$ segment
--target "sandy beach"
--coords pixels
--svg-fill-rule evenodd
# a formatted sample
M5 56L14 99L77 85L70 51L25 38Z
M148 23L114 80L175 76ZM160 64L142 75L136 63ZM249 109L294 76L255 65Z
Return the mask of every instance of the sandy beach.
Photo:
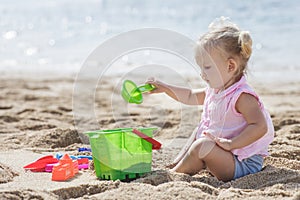
M268 0L264 1L240 1L204 0L184 1L164 0L166 1L86 0L16 1L2 0L0 6L0 175L0 199L133 199L167 199L205 199L300 200L300 68L298 56L300 50L299 1ZM153 76L171 84L200 88L206 86L199 76L200 70L194 61L194 42L207 31L210 23L220 16L228 17L244 31L249 31L253 40L252 47L252 55L248 63L249 81L271 114L275 130L275 138L269 147L270 156L265 157L263 171L228 182L219 181L206 170L193 176L177 173L171 173L166 167L178 154L201 119L202 107L183 105L162 94L144 95L144 102L138 105L126 103L121 96L122 80L129 79L138 84L144 83L147 78ZM79 155L78 147L91 148L84 131L112 129L127 127L155 127L154 138L162 143L162 149L152 151L152 171L131 182L101 180L96 177L93 162L90 169L81 171L73 178L66 181L51 181L51 173L24 171L24 166L46 155L54 156L58 153L74 155ZM85 151L85 155L93 154Z
M93 169L82 171L75 177L65 182L51 181L51 173L36 173L24 170L23 166L45 155L53 155L57 152L75 154L78 147L90 147L82 143L81 134L74 125L72 98L75 79L73 77L43 78L34 79L27 76L13 78L8 76L3 76L0 80L0 135L0 199L138 199L271 199L300 199L300 91L300 82L296 81L284 83L274 82L263 84L253 81L251 83L261 97L270 112L276 130L275 139L269 148L270 156L265 159L263 170L256 174L246 176L226 183L218 180L205 171L193 176L176 173L170 173L165 166L173 160L182 147L196 125L201 113L201 107L197 109L187 106L182 107L162 95L157 95L150 98L146 95L144 104L137 105L129 105L124 113L113 114L113 109L117 107L127 107L123 101L115 101L112 109L110 98L112 94L118 96L120 91L116 87L112 77L102 81L97 91L102 91L95 97L95 111L100 129L109 129L119 127L132 127L136 126L147 127L152 126L160 128L153 136L163 144L163 148L153 152L152 172L148 173L139 179L129 182L98 180ZM85 121L86 127L89 127L89 121Z

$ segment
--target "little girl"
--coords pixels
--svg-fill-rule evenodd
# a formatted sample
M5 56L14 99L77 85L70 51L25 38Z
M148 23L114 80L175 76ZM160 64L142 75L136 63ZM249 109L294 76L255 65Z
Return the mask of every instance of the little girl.
M164 93L176 100L185 104L192 105L203 105L203 111L200 124L193 133L185 146L174 161L171 171L194 175L203 169L208 168L212 174L222 181L229 181L250 174L258 172L262 169L263 161L263 157L268 155L268 146L272 141L274 137L274 129L270 116L264 107L259 97L247 83L245 75L247 64L252 51L251 47L252 41L248 32L240 30L236 25L222 18L217 20L210 25L210 30L199 39L196 46L195 58L197 63L201 69L201 76L208 86L206 89L195 92L188 88L179 87L162 82L153 78L149 78L148 83L152 84L157 88L150 93Z

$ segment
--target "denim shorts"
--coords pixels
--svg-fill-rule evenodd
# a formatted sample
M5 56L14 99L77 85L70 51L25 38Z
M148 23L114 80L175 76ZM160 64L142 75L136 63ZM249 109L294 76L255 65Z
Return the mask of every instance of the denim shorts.
M256 173L260 171L261 171L263 164L263 157L260 155L254 155L241 161L239 161L236 155L234 155L235 163L235 171L233 180L244 176L250 174Z

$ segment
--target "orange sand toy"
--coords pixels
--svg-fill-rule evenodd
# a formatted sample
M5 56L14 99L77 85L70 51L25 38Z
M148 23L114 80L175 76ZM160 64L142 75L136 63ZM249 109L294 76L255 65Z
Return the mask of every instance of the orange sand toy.
M52 175L52 180L55 181L64 181L69 179L73 177L77 172L78 174L78 162L77 160L73 160L70 158L68 154L66 154L60 159L58 164L53 166Z

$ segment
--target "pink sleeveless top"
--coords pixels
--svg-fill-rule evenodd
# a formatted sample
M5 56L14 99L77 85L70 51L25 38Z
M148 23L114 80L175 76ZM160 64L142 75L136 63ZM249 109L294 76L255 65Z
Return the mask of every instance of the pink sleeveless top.
M271 118L269 114L265 109L262 103L257 95L253 90L246 82L246 78L243 76L239 81L220 93L215 93L216 89L208 88L206 90L206 95L204 103L202 117L196 133L196 139L202 137L206 137L201 133L205 132L209 132L218 137L230 139L236 136L241 133L243 129L247 126L247 123L242 115L235 110L235 105L239 97L242 93L247 93L253 95L259 101L260 108L264 115L268 126L268 130L263 137L251 144L242 148L232 150L232 154L237 155L240 161L253 155L258 154L264 156L268 156L268 145L273 141L274 135L274 129Z

